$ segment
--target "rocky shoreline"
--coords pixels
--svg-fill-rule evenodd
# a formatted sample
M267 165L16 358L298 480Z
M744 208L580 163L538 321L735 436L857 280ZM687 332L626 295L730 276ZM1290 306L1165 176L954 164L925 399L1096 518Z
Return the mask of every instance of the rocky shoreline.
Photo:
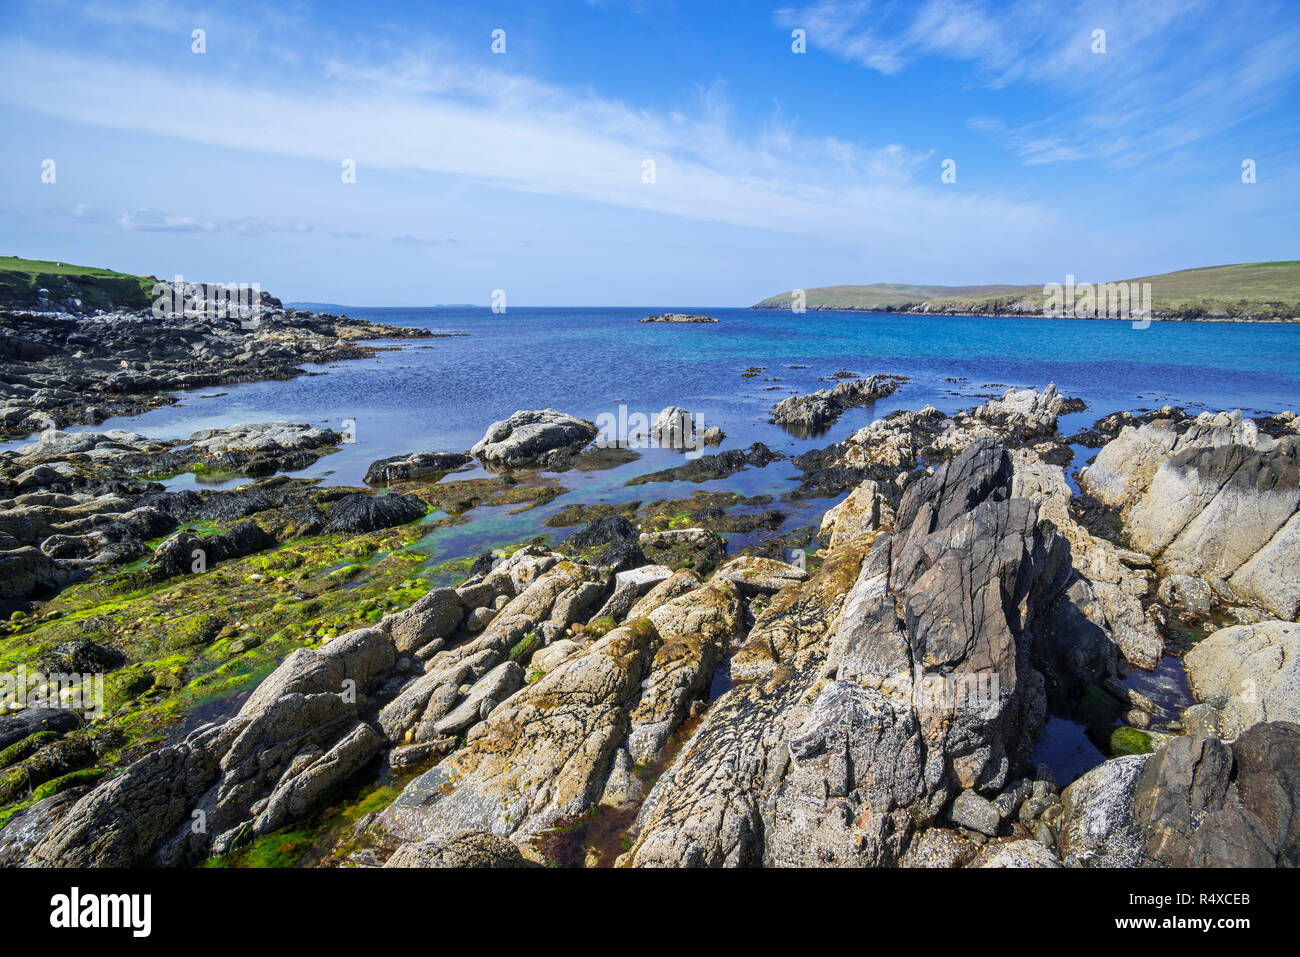
M335 866L902 866L907 867L1294 866L1300 858L1300 682L1296 530L1300 528L1300 418L1158 411L1107 416L1079 435L1062 435L1057 419L1083 405L1052 387L1014 391L952 416L931 408L896 412L819 449L790 458L756 442L627 480L629 485L716 479L789 461L798 479L782 499L701 490L682 500L568 505L545 524L564 531L458 564L433 582L419 540L486 504L528 508L567 493L557 474L630 449L595 449L596 425L554 409L522 410L489 426L473 448L418 450L372 463L362 489L287 478L341 442L339 433L294 422L256 423L164 441L123 432L65 433L56 425L0 455L0 564L12 615L0 628L0 671L103 678L103 712L85 716L65 705L85 687L67 683L0 716L0 866L218 866L313 862ZM194 361L165 345L140 373L152 382L270 368L354 348L336 318L283 310L252 336L176 323L155 339L197 335ZM71 338L100 322L110 343L139 316L61 317L40 345L65 379L77 369L106 408L126 395L100 347ZM841 411L891 394L898 379L881 375L782 401L771 414L789 426L830 428ZM1066 716L1109 758L1073 782L1057 780L1035 751L1047 721ZM1134 690L1127 677L1184 654L1196 701L1174 711ZM728 534L782 526L787 508L824 500L820 526L735 553ZM9 398L26 415L71 416L49 379ZM157 480L190 469L250 478L236 488L172 491ZM1072 494L1064 472L1078 444L1100 449ZM5 383L31 378L36 356L6 358ZM0 320L35 335L33 314L5 314Z
M910 315L915 316L960 316L985 318L1072 318L1087 321L1107 320L1116 321L1130 321L1126 319L1113 319L1104 315L1092 316L1050 317L1044 316L1043 301L1039 299L1016 304L1016 308L998 308L975 304L966 306L910 307L884 306L869 309L853 307L820 305L804 305L803 311ZM1217 312L1192 314L1157 310L1153 310L1150 315L1142 318L1154 321L1181 322L1210 322L1284 324L1300 322L1300 316L1291 315L1280 317L1274 314L1245 313L1238 315ZM755 310L789 311L791 306L787 303L757 304L748 307Z
M371 357L377 350L365 340L431 338L427 331L287 308L264 292L253 318L214 314L203 318L181 315L154 316L150 309L81 312L0 310L0 436L18 436L76 425L95 425L112 416L133 415L173 401L169 391L226 385L239 382L289 378L303 374L300 363L322 363Z

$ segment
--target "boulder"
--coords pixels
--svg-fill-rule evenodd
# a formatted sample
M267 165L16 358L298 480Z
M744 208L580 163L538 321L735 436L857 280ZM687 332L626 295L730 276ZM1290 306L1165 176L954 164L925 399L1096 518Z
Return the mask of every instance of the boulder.
M425 842L401 844L383 865L388 868L522 868L539 866L524 859L517 845L506 839L483 832L466 831Z
M408 608L392 616L390 620L390 632L399 653L412 652L435 640L448 638L465 618L464 607L457 592L450 588L437 588L427 593Z
M868 405L893 393L901 382L897 377L874 375L868 378L843 381L832 388L821 390L805 396L792 396L781 401L773 408L770 421L783 426L799 434L809 434L833 424L847 409Z
M368 486L387 486L394 483L430 478L461 467L473 460L468 454L454 452L419 452L411 454L391 456L371 463L363 480Z
M353 493L338 500L330 509L323 531L327 534L359 534L392 527L410 522L423 517L429 509L426 503L416 495L391 493L378 495L363 493Z
M1300 436L1290 433L1274 439L1236 410L1229 413L1204 413L1193 420L1170 415L1139 426L1125 426L1080 476L1081 487L1103 504L1119 509L1134 547L1154 556L1165 574L1227 581L1238 600L1254 600L1280 617L1291 619L1300 611L1300 576L1290 558L1300 537Z
M1226 739L1234 739L1251 726L1262 721L1300 722L1300 624L1273 620L1256 624L1231 626L1217 631L1197 643L1184 658L1184 665L1198 700L1216 708L1219 733Z
M1135 816L1136 783L1151 755L1144 754L1119 757L1105 762L1075 780L1062 794L1064 813L1062 840L1065 855L1087 866L1112 867L1137 867L1142 861L1143 830Z
M593 423L551 409L516 412L507 419L495 422L487 429L483 438L471 448L470 453L486 466L509 469L548 463L561 456L576 454L597 437L598 429Z
M951 820L955 823L970 830L979 832L989 836L995 836L1001 823L1001 816L996 806L990 801L971 790L965 790L960 793L954 801L949 813Z
M1059 868L1063 866L1055 854L1038 841L1023 839L1014 841L991 844L979 852L969 866L977 868Z
M870 534L879 529L882 523L893 519L892 509L882 491L880 483L870 480L864 480L842 501L824 514L820 527L821 533L830 535L829 544L832 548Z

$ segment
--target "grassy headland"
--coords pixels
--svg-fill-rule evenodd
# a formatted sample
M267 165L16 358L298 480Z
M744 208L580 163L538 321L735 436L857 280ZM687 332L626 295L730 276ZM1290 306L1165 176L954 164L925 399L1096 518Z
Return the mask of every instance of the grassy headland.
M1300 319L1300 260L1203 267L1116 281L1122 283L1150 283L1153 319L1271 321ZM949 286L879 283L868 285L826 286L804 290L808 309L980 315L1037 315L1043 313L1043 285L987 285ZM760 301L753 308L790 309L793 291L787 291ZM1049 281L1063 283L1064 276Z
M0 309L36 309L42 300L55 301L79 298L86 309L139 309L149 306L153 286L158 280L152 276L137 276L108 269L75 265L61 262L22 259L17 256L0 257Z

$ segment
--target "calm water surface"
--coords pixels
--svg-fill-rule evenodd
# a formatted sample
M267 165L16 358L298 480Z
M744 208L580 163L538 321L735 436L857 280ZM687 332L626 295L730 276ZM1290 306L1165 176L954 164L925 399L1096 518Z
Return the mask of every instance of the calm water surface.
M420 450L467 450L489 425L519 409L554 408L595 421L603 414L654 414L667 405L680 405L728 434L722 448L744 447L757 440L791 455L830 444L895 409L918 409L929 403L949 413L980 404L1007 389L1048 384L1088 402L1087 411L1062 418L1061 431L1068 434L1111 412L1178 404L1194 411L1240 408L1254 415L1300 407L1300 325L1158 322L1140 331L1127 322L758 311L680 307L654 308L512 308L505 316L470 308L353 308L350 316L465 335L453 338L389 342L375 359L306 368L310 374L288 382L262 382L182 393L179 405L107 421L95 429L124 428L157 437L182 438L200 428L282 419L355 430L356 440L298 474L337 484L359 484L368 464L381 457ZM514 507L475 508L464 525L435 529L421 544L431 566L541 534L568 534L542 525L545 519L570 502L616 502L684 497L697 488L779 496L797 481L796 469L784 462L700 485L665 483L626 487L627 478L682 462L682 453L650 448L635 462L602 472L569 471L559 477L570 491L544 506L517 513ZM910 381L874 407L849 411L823 436L797 439L766 420L769 409L780 398L833 385L826 377L838 371L904 374ZM1038 756L1053 766L1063 784L1101 759L1073 723L1055 717L1041 739ZM774 505L789 515L777 534L814 523L837 498ZM641 324L639 318L670 309L716 316L719 324ZM1075 468L1095 453L1077 446ZM176 487L194 483L188 474L172 481ZM1182 665L1170 661L1175 685ZM486 474L471 468L457 478Z

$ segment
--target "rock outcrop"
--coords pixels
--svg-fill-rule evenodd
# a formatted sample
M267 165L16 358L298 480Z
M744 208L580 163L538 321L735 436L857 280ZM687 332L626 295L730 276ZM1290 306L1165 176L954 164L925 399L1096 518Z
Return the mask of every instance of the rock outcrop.
M363 481L369 486L386 486L397 483L434 478L467 464L473 459L467 454L455 452L418 452L405 455L397 455L374 461L368 468Z
M1275 620L1220 629L1196 644L1183 660L1197 699L1215 709L1219 735L1227 741L1236 738L1248 728L1260 722L1282 721L1300 723L1300 624Z
M685 715L688 703L700 692L739 624L740 606L734 587L726 582L695 589L604 635L584 650L570 656L495 709L461 749L409 785L395 803L380 815L379 827L398 842L427 842L468 829L523 839L557 823L580 815L602 798L620 752L642 761L656 752Z
M1128 426L1099 452L1095 460L1080 476L1080 485L1098 501L1121 512L1132 546L1154 557L1162 572L1205 579L1239 600L1254 601L1283 619L1294 620L1300 611L1300 575L1293 557L1300 548L1300 436L1286 435L1274 439L1238 412L1204 413L1192 420L1172 413L1137 427Z
M1085 865L1196 867L1293 867L1300 863L1300 751L1300 725L1288 722L1255 723L1230 745L1217 738L1191 734L1173 739L1155 754L1113 759L1067 787L1063 797L1066 810L1064 846L1067 857Z
M635 841L621 862L628 865L885 865L899 862L915 829L935 820L956 795L969 787L995 795L1028 760L1045 712L1044 680L1030 662L1034 634L1068 579L1068 547L1063 537L1040 526L1032 502L1011 498L1011 458L1003 448L985 440L909 487L900 503L895 535L877 535L864 562L865 543L841 547L829 557L816 577L780 591L734 660L756 668L765 657L770 663L762 677L719 698L670 770L655 784L638 815Z
M550 409L518 412L489 426L483 438L471 448L470 453L486 466L501 469L557 465L586 447L598 435L598 429L593 423Z
M772 410L771 421L799 434L810 434L831 425L848 409L865 406L892 394L903 380L897 377L874 375L866 379L846 380L829 389L820 390L805 396L792 396L779 402Z

